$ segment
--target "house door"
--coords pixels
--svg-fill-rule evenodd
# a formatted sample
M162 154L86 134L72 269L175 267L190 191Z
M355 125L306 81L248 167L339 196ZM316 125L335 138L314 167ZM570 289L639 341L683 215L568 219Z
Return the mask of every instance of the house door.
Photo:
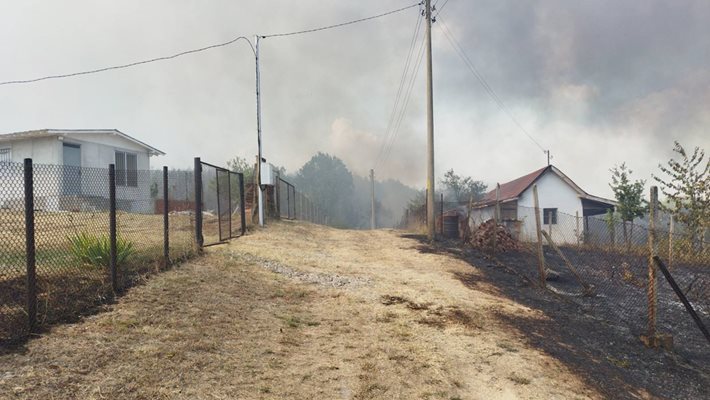
M62 179L63 195L76 195L80 194L81 184L81 150L79 145L63 143L63 162Z

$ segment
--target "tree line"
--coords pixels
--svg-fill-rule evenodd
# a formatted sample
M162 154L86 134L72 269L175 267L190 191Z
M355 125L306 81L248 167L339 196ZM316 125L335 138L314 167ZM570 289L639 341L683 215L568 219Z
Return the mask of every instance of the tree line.
M294 185L297 191L309 197L319 209L322 214L328 217L328 224L339 228L362 229L369 228L371 211L371 183L369 178L352 173L343 161L337 157L323 152L318 152L294 173L288 173L284 167L276 166L279 176ZM375 181L375 203L376 219L378 227L393 227L398 223L409 199L416 195L416 190L396 180L389 179L385 181ZM254 174L254 165L239 156L227 162L231 170L244 173L246 182L252 182Z

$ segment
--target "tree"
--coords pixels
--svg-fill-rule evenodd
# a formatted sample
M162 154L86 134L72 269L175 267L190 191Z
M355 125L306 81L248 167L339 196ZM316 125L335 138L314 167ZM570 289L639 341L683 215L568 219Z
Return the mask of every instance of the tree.
M686 225L692 242L695 243L698 238L710 224L710 159L703 164L706 153L697 146L690 157L681 144L676 141L673 151L681 158L678 162L672 158L668 161L666 166L659 164L660 170L667 176L663 178L655 175L653 177L660 185L662 193L666 196L670 207L669 211L673 214L675 220Z
M619 214L614 212L610 207L604 217L604 221L606 222L609 234L609 236L612 247L616 245L615 235L616 231L616 226L619 219ZM626 236L624 239L627 240ZM624 227L625 229L625 224Z
M633 222L634 218L643 216L647 208L643 196L645 180L636 180L632 182L630 178L633 171L626 167L625 163L610 169L612 182L608 185L613 190L615 198L618 203L616 210L623 223L623 228L624 240L627 245L629 244L629 238L627 233L626 222L628 221L632 222L631 227L631 234L633 237Z
M309 197L319 208L322 213L328 217L328 224L337 227L354 227L359 219L355 212L354 203L354 193L353 176L341 159L328 154L319 152L303 165L293 177L294 185Z
M239 172L243 173L245 183L253 181L254 168L254 164L250 163L244 158L237 156L231 160L227 161L228 169L234 172Z
M470 177L462 177L456 174L452 168L445 173L444 178L440 182L445 188L448 195L454 197L457 202L468 202L472 196L474 201L482 199L485 194L487 187L487 185Z

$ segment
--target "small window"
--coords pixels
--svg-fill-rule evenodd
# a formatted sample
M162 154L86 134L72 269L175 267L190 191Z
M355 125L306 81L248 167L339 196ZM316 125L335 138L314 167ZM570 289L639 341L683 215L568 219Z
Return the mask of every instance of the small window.
M12 153L10 148L2 148L4 149L0 149L0 163L10 163L12 160Z
M137 171L137 155L135 154L118 151L115 151L116 186L120 186L137 187L138 180Z
M543 224L557 224L557 208L544 208L543 211L543 220L544 220ZM551 218L551 223L550 221Z

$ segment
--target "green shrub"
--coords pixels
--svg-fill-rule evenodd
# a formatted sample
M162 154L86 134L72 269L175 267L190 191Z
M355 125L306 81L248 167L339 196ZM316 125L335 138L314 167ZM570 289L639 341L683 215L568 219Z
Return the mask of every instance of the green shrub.
M80 232L69 238L72 253L77 260L86 265L90 265L98 267L108 267L110 262L110 241L108 235L96 236L90 235L84 232ZM117 236L116 245L116 261L117 265L122 265L135 251L133 247L133 243Z

